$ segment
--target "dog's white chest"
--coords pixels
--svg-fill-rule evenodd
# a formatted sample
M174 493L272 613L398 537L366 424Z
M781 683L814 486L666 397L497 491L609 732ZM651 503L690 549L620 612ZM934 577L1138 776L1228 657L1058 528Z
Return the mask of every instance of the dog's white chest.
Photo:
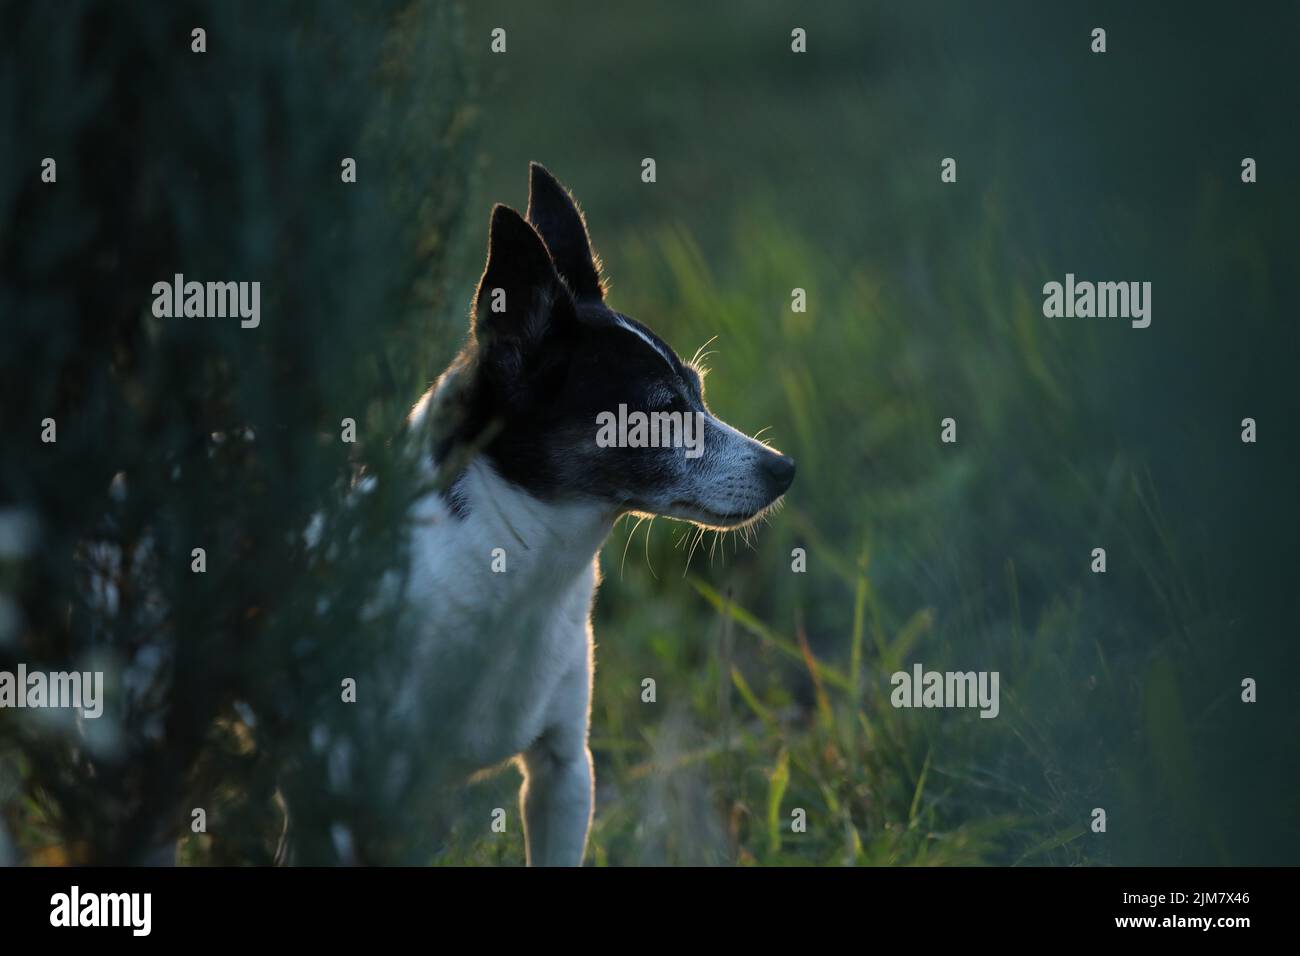
M544 733L552 721L567 709L581 711L573 716L585 722L585 700L566 708L566 702L555 698L566 676L578 669L586 669L591 652L587 614L594 588L594 575L588 574L585 581L575 582L567 592L493 607L486 602L436 615L421 641L428 641L427 691L434 699L435 710L444 711L446 703L455 702L454 712L444 714L433 732L444 752L457 754L468 764L479 767L495 764L525 750Z
M598 577L594 556L605 533L584 516L554 513L553 507L516 500L517 493L495 486L474 497L469 517L453 517L440 501L427 502L415 535L408 609L417 643L404 696L434 738L430 743L461 772L496 764L525 750L555 726L572 727L586 735L592 653L589 617ZM496 485L495 476L481 471L471 480Z

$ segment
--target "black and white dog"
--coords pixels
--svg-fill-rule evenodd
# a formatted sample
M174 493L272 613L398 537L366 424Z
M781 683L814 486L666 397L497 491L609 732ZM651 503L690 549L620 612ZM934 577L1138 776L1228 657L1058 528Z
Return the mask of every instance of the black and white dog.
M525 776L521 802L529 864L578 865L583 859L593 802L592 762L587 745L593 650L590 614L598 579L598 553L617 518L627 513L669 516L712 528L737 528L757 518L787 490L794 477L794 461L715 418L704 403L700 373L644 326L608 307L582 215L567 191L542 167L533 164L527 218L501 204L492 210L487 262L475 299L467 346L410 413L411 432L439 489L415 505L412 573L405 603L417 624L419 645L409 676L421 699L437 713L430 743L459 776L517 757ZM676 442L620 433L616 442L600 431L630 409L660 422L687 423ZM692 445L690 421L698 426Z

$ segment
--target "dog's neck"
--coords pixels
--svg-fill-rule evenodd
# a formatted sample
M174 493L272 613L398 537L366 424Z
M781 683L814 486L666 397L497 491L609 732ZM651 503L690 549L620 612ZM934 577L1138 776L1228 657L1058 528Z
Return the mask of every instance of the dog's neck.
M566 585L591 565L618 518L618 510L595 502L544 502L501 477L484 456L473 457L454 479L447 500L435 492L417 507L415 515L441 525L441 546L456 550L466 572L484 569L491 574L499 574L500 561L493 562L494 554L505 559L505 578L521 589ZM409 418L413 446L423 457L438 444L438 436L457 421L472 373L472 362L463 355L415 405ZM424 465L430 475L436 475L440 463L425 456Z
M608 506L578 502L544 502L502 478L482 457L474 459L457 478L452 489L458 514L443 519L460 525L458 537L466 562L482 563L495 573L502 573L518 584L530 587L565 584L589 566L611 531L617 512Z

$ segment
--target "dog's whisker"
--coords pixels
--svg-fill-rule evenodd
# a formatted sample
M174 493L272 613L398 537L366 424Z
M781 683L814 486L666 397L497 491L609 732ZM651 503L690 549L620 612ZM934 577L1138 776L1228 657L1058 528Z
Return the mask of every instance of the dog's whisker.
M683 573L683 579L687 576L696 547L702 538L704 533L704 528L698 528L691 534L692 542L688 554L688 558Z
M620 564L620 581L623 577L623 575L628 549L636 531L646 519L646 515L640 515L633 526L627 537Z
M651 516L646 532L645 539L645 559L652 576L655 580L659 580L658 576L653 567L650 556L650 537L654 522L656 516Z
M679 535L674 544L674 549L681 549L685 541L694 534L694 527L688 524L683 531L681 535Z
M709 354L715 354L711 352L705 352L709 345L717 339L718 335L716 334L711 337L699 347L693 356L689 364L694 365L697 361L701 361Z

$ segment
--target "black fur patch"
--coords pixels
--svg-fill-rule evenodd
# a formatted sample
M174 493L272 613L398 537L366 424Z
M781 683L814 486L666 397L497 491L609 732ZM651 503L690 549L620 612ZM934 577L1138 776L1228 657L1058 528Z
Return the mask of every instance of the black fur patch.
M472 446L491 430L495 432L480 451L502 477L543 500L594 498L635 507L640 489L653 487L663 479L663 453L653 448L599 448L595 442L597 415L623 405L642 411L704 411L698 375L647 328L600 305L577 306L565 321L551 328L522 359L518 372L508 383L501 381L490 358L479 363L479 371L468 392L464 419L445 446L436 451L439 460L446 460L455 447ZM619 318L639 329L657 348L620 324Z
M598 499L620 507L636 507L642 492L662 483L669 465L660 448L603 448L596 445L597 416L626 404L631 411L704 411L699 376L648 328L606 307L583 218L567 193L542 167L533 165L528 223L510 208L498 205L492 213L487 264L476 297L470 341L454 367L467 381L458 382L457 422L443 432L434 456L441 464L476 446L502 477L542 500Z

